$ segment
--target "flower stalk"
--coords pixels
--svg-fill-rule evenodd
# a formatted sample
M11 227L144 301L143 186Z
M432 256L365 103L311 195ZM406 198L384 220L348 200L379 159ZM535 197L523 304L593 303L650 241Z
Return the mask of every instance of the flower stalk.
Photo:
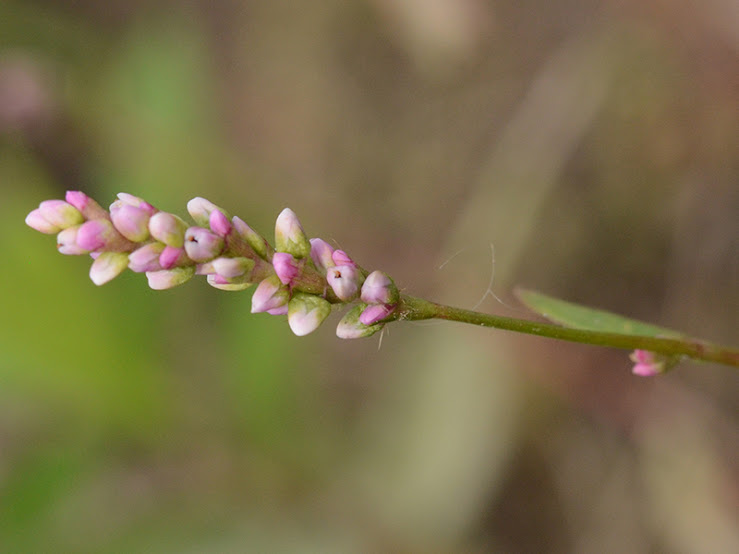
M668 356L684 356L696 360L716 363L739 368L739 349L721 345L694 338L679 338L656 337L587 330L546 323L489 314L439 304L418 298L403 295L398 310L398 319L413 321L433 319L440 319L534 335L572 342L631 350L640 350L662 354Z

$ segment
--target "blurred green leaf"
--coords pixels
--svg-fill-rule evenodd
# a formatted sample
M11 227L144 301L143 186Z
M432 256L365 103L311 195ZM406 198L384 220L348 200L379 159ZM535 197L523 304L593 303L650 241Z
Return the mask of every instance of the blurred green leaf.
M533 291L519 288L516 292L517 297L528 307L553 322L572 328L595 331L645 336L676 337L684 336L676 331L628 318L606 311L592 308L565 301Z

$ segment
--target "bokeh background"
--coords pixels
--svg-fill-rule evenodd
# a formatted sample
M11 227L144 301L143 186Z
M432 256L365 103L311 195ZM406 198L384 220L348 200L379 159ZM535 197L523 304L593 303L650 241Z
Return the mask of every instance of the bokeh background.
M127 274L98 289L87 278L89 259L57 255L53 240L23 226L23 217L42 200L80 189L107 205L122 190L182 215L187 200L200 194L236 213L271 239L274 218L285 205L295 209L308 233L339 244L367 268L383 268L407 291L433 300L528 318L511 293L518 284L734 345L739 338L739 13L734 0L564 0L151 1L3 0L0 4L0 223L4 243L0 293L0 546L1 552L204 552L349 553L548 552L713 553L739 551L738 380L731 368L685 363L663 379L632 378L626 353L445 323L393 324L382 340L341 341L334 336L335 318L309 337L294 338L283 318L249 314L251 292L224 293L198 279L170 292L150 292L142 275Z

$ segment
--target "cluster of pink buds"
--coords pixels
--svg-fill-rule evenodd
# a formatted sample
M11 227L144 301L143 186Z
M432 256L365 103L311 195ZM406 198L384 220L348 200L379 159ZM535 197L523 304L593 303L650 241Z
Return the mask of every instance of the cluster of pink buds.
M369 273L356 264L344 251L333 248L320 238L308 239L296 215L287 208L277 217L274 248L260 235L238 217L230 217L225 210L202 198L193 198L186 207L196 225L190 225L175 214L161 211L138 197L122 193L107 211L91 198L79 191L68 191L64 200L46 200L26 217L26 224L39 232L57 235L57 246L60 253L75 255L88 254L94 259L89 276L97 286L106 283L127 269L146 274L149 286L157 290L168 289L186 282L195 275L205 275L209 284L221 290L236 291L257 285L252 300L252 313L266 312L273 315L286 315L291 329L298 337L312 332L325 320L334 307L357 303L342 319L337 328L339 338L357 338L371 335L396 318L400 295L392 280L379 270Z

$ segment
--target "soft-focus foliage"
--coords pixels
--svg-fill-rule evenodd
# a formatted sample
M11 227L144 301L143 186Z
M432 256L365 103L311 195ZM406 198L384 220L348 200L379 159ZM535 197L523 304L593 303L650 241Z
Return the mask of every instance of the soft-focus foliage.
M739 101L735 78L739 48L732 2L571 2L468 0L368 0L357 2L164 2L4 0L0 6L0 228L6 237L0 297L4 315L0 330L0 550L4 552L679 552L739 551L736 526L737 380L729 368L697 367L648 381L629 376L623 353L440 323L404 325L382 339L344 343L326 325L305 339L292 336L284 319L250 313L250 292L223 293L198 280L164 293L148 290L143 276L127 273L100 289L86 279L89 260L49 255L49 238L27 229L22 218L41 201L77 189L103 200L124 189L164 208L200 194L236 212L258 232L270 235L276 215L289 204L312 235L391 275L401 291L470 308L492 287L502 303L487 294L479 309L519 315L508 292L517 283L722 342L737 342L737 245Z

